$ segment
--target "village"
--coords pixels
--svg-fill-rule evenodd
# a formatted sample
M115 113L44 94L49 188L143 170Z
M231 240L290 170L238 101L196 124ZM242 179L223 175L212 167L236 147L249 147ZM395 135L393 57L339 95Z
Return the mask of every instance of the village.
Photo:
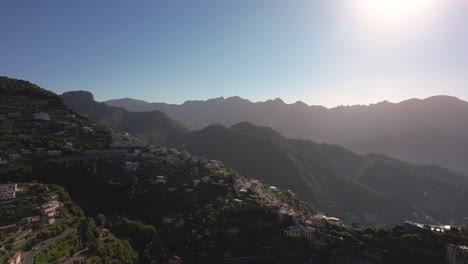
M32 183L25 183L21 184L13 183L8 184L0 184L0 195L1 199L0 204L0 234L2 238L0 242L0 251L4 251L13 250L21 248L29 242L39 236L38 230L46 230L57 227L62 224L62 220L57 222L56 218L60 216L60 209L64 205L59 199L58 194L48 188L38 184ZM11 264L18 263L22 263L21 260L24 255L18 251L5 263Z
M106 175L109 184L118 185L136 181L144 189L150 188L168 199L179 199L194 203L202 200L205 193L222 190L236 192L235 196L224 201L225 205L232 205L239 210L247 213L261 211L275 216L274 222L281 223L282 232L276 235L283 238L305 241L313 248L322 248L342 238L329 235L329 227L336 226L346 229L351 229L336 217L327 216L320 212L313 214L309 211L293 205L300 198L290 190L284 191L257 180L242 176L229 169L220 161L203 157L196 157L184 150L157 145L149 145L125 132L120 132L110 128L104 129L108 146L94 146L82 143L77 135L87 137L97 136L103 133L94 133L103 127L80 125L75 115L67 115L54 118L47 113L39 112L25 119L44 127L50 127L54 136L62 140L52 148L48 145L37 145L33 148L21 148L11 153L3 153L0 159L0 166L10 166L21 162L48 160L73 160L79 159L104 161L109 164L101 167L101 174ZM19 240L31 232L30 226L39 223L54 225L62 204L57 195L50 191L47 195L47 201L36 204L37 209L29 215L1 224L0 231L7 236L7 240ZM223 226L224 230L217 228L190 227L190 216L175 208L167 208L159 218L162 233L191 228L192 236L203 236L208 239L218 232L234 236L239 234L242 226L234 225ZM7 183L0 185L0 208L27 198L32 184ZM406 221L403 225L408 231L428 228L434 232L448 232L458 227L442 225L434 227ZM25 118L20 113L10 113L6 116L0 116L0 122L16 122ZM213 246L214 240L209 239L202 244L208 248ZM14 254L10 263L15 263L21 255ZM254 197L255 202L246 201ZM459 252L458 248L450 252ZM369 214L368 218L376 217ZM12 134L12 139L17 138Z

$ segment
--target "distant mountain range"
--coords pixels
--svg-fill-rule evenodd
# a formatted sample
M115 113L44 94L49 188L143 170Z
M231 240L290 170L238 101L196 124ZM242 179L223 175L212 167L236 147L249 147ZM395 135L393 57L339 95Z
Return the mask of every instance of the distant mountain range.
M171 118L180 122L192 130L201 129L209 125L216 124L231 126L237 123L247 121L257 125L270 127L291 138L306 139L318 142L341 145L361 154L374 153L381 153L396 158L422 164L434 163L468 174L468 157L466 150L468 146L468 103L454 97L444 96L435 96L423 100L413 99L397 103L383 102L366 106L342 106L329 109L321 106L309 106L302 102L287 104L280 99L254 103L239 97L220 98L203 101L188 101L180 105L160 103L149 103L141 100L127 99L111 100L104 103L111 106L122 107L129 111L148 111L159 110L167 114Z
M196 131L190 131L180 124L159 111L143 112L129 112L121 108L108 106L94 101L92 94L81 91L64 93L63 97L70 107L74 110L106 124L111 124L120 129L125 129L150 142L183 148L194 154L219 159L239 172L285 189L290 189L325 211L341 217L349 222L379 223L394 224L406 219L428 222L462 222L468 207L465 202L468 197L468 178L434 165L420 166L389 158L379 154L359 155L336 145L318 144L308 140L290 139L283 136L271 128L255 125L249 122L242 122L229 127L221 125L211 125ZM264 106L282 106L292 107L278 101L260 103ZM234 99L218 99L220 103ZM204 111L200 111L199 115L203 116Z

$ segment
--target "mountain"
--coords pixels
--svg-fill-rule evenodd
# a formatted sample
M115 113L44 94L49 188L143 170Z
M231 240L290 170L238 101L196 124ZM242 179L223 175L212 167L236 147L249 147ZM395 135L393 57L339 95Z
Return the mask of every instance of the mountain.
M21 188L13 200L0 203L0 220L16 221L28 235L21 231L9 238L0 232L0 238L8 238L0 256L1 261L10 258L16 250L25 250L26 262L48 263L60 261L74 261L90 263L348 263L443 263L446 258L445 246L449 243L459 245L468 243L466 232L453 228L441 234L412 222L386 229L345 225L335 217L327 217L294 194L242 175L218 161L192 155L185 151L144 146L135 138L114 128L107 128L69 109L61 98L28 82L0 77L0 142L1 146L0 183L17 182ZM195 133L185 131L174 140L188 144L208 137L224 137L234 142L206 142L216 151L220 144L227 144L227 150L235 153L234 143L243 151L246 138L253 153L247 158L254 159L260 154L271 156L267 151L259 152L258 145L271 148L273 157L279 155L273 162L282 162L287 149L286 157L294 161L303 153L309 155L319 150L299 141L298 153L293 153L294 144L270 128L241 123L231 128L212 126ZM64 203L56 216L56 222L47 225L26 223L19 218L37 213L37 204L56 199ZM461 181L447 171L434 166L432 172L437 172L437 183L445 182L449 185ZM359 160L359 156L335 146L326 146L330 154L342 161L352 156ZM357 171L357 162L353 160L334 169L345 171ZM333 159L322 159L318 153L317 162L328 164L319 172L329 173ZM401 166L401 162L382 157L371 157ZM86 217L65 193L94 218ZM127 141L126 147L116 148L115 142ZM368 198L379 201L387 199L378 194ZM450 205L454 210L465 211L455 203ZM353 180L346 182L354 186L360 185ZM47 238L57 236L63 238L53 241ZM338 173L333 179L343 180ZM362 191L369 187L355 187ZM405 211L405 204L397 204ZM42 239L48 239L34 248ZM390 213L396 211L389 206Z
M7 244L0 255L1 261L13 256L13 251L22 248L20 238L30 231L28 246L24 247L27 262L47 263L70 260L77 251L85 250L75 256L74 261L94 263L179 263L183 261L193 263L233 263L231 259L255 256L252 260L243 263L258 263L258 259L264 259L271 263L292 263L303 262L307 257L308 242L301 240L292 240L282 232L292 224L292 216L308 219L320 212L317 209L280 189L271 190L268 185L242 175L218 161L213 161L175 150L164 151L151 148L134 137L115 128L107 127L110 121L123 126L132 122L131 117L123 113L124 119L107 118L106 114L115 115L115 111L100 112L108 106L98 104L89 110L97 111L102 118L104 126L70 109L62 98L29 82L0 77L0 178L2 201L8 194L11 200L0 203L0 239ZM29 224L21 219L25 216L35 219L38 212L52 216L49 211L38 211L42 202L59 198L64 202L63 195L45 186L42 194L33 195L33 186L43 186L43 184L61 185L85 212L96 219L85 217L78 207L64 206L55 217L56 222ZM166 133L172 134L168 127L175 124L162 113L156 113L152 116L145 112L142 116L142 121L158 122L167 128ZM65 228L75 228L78 237L72 234L55 241L47 240L35 247L42 240L62 233ZM17 196L5 192L5 183L18 183ZM19 226L26 232L16 234L2 233L12 225ZM79 101L94 100L90 93L77 93ZM132 126L154 129L154 125L137 123ZM115 146L125 142L125 147ZM17 234L19 243L14 242Z
M186 131L185 127L177 122L167 117L167 115L159 111L152 111L141 113L136 113L127 111L122 108L110 107L105 104L94 101L94 97L90 92L80 91L68 92L63 94L62 98L66 101L70 108L106 125L112 127L128 132L150 143L161 143L166 141L168 137L174 137Z
M157 103L151 103L130 99L110 100L105 103L112 106L119 106L131 111L142 111L159 110L193 130L200 129L212 124L222 124L226 126L230 126L240 122L248 121L258 125L271 127L287 137L312 140L318 142L342 145L361 154L374 153L381 153L396 158L422 164L434 163L468 174L467 156L464 150L468 148L468 103L457 98L446 96L435 96L423 100L417 99L412 99L397 103L383 102L366 106L341 106L329 109L319 106L309 106L302 102L287 104L278 99L254 103L238 97L220 98L203 101L188 101L180 105Z
M219 159L229 166L244 174L284 189L290 189L308 201L312 202L324 211L338 216L350 222L360 222L372 224L383 223L392 224L400 222L404 219L421 220L439 222L461 222L466 215L462 212L467 209L463 202L466 197L467 178L435 165L422 166L408 163L381 155L360 155L336 145L319 144L312 141L286 138L271 128L254 125L248 122L242 122L229 127L217 124L208 126L200 130L192 131L184 130L172 137L168 136L165 144L188 150L194 154ZM282 101L276 100L270 104L283 105ZM214 100L223 103L226 99L219 98ZM146 112L132 112L136 115ZM449 208L443 204L452 204ZM87 111L83 114L93 114Z

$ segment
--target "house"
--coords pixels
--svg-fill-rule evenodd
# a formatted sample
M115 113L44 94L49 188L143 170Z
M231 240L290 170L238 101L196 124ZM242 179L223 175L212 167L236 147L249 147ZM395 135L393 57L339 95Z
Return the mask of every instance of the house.
M191 167L190 174L192 176L198 176L199 172L198 167L193 167L192 169Z
M179 156L184 160L190 159L191 157L191 155L185 150L181 152L180 152Z
M166 182L166 177L164 176L156 176L156 184L163 184L163 186Z
M170 217L165 217L167 216L163 217L162 222L164 224L169 224L173 222L173 219Z
M0 200L11 200L16 198L16 193L14 192L2 192L4 193L0 193Z
M186 190L185 188L185 192L190 193L194 191L195 190L191 188L187 188Z
M35 154L39 156L41 156L46 154L46 149L44 148L36 148L35 150Z
M2 160L0 157L0 165L4 165L8 164L8 161L4 159Z
M197 165L199 162L199 158L197 157L191 157L190 162L192 165Z
M181 153L175 148L170 148L169 151L170 153L175 155L179 155Z
M233 235L235 235L239 233L240 228L238 227L233 227L228 229L227 228L226 233Z
M180 167L184 164L183 163L180 159L176 158L168 158L166 161L167 164L175 167Z
M86 133L94 133L94 130L92 128L85 126L83 126L82 129L83 132Z
M136 162L126 161L124 167L126 171L131 172L137 171L139 168L139 162Z
M16 192L18 188L17 189L17 184L13 184L13 183L11 184L0 184L0 193L7 192Z
M11 200L16 198L17 184L0 184L0 200Z
M20 113L15 112L12 112L8 113L8 118L13 119L20 119L22 117Z
M447 248L447 260L449 264L467 264L468 262L468 246L461 245L457 245L450 244Z
M154 158L154 154L150 152L146 153L141 153L141 158L146 159L152 159Z
M47 156L61 156L61 150L50 150L48 151L47 152Z
M302 237L302 231L300 227L296 226L289 226L284 230L284 234L289 237Z
M302 236L308 239L308 240L312 240L313 234L315 231L315 229L314 228L310 226L307 226L302 229Z
M66 143L64 147L69 149L73 148L73 143L71 142L66 142Z
M16 160L21 159L21 154L13 153L15 154L10 154L9 157L10 160Z
M193 182L193 186L196 187L200 182L200 180L194 180Z
M26 217L21 219L20 223L28 224L38 222L40 221L40 216L38 215L36 216Z
M21 252L17 252L5 263L8 264L18 264L22 263L23 259L22 258Z
M46 219L46 224L50 224L48 225L53 224L55 223L55 218L51 217Z
M180 264L182 263L182 259L179 257L175 255L174 255L170 257L168 261L169 264Z
M49 121L51 120L49 115L48 114L44 112L39 112L41 113L37 113L33 114L33 119L36 120L45 121Z
M163 154L167 152L167 148L166 147L162 147L150 146L149 148L150 152L156 153L160 153Z
M56 212L56 208L57 210L60 206L60 202L56 201L50 201L40 206L40 210L41 214L47 216L52 217L50 216L55 216Z
M202 181L205 183L209 182L211 179L209 176L206 176L202 178Z
M0 232L5 233L3 234L10 235L16 233L19 229L17 225L16 224L12 224L10 225L0 226Z
M21 154L26 155L31 155L32 153L32 151L27 149L21 149Z

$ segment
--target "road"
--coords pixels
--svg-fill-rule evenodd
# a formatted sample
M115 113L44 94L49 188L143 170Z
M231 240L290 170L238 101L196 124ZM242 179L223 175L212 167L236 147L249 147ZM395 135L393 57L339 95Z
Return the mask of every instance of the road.
M41 251L57 242L57 240L61 239L67 236L75 230L74 228L67 228L66 230L57 236L54 237L46 240L40 243L41 244L36 247L39 248L35 251L28 251L24 258L24 264L33 264L35 256Z

